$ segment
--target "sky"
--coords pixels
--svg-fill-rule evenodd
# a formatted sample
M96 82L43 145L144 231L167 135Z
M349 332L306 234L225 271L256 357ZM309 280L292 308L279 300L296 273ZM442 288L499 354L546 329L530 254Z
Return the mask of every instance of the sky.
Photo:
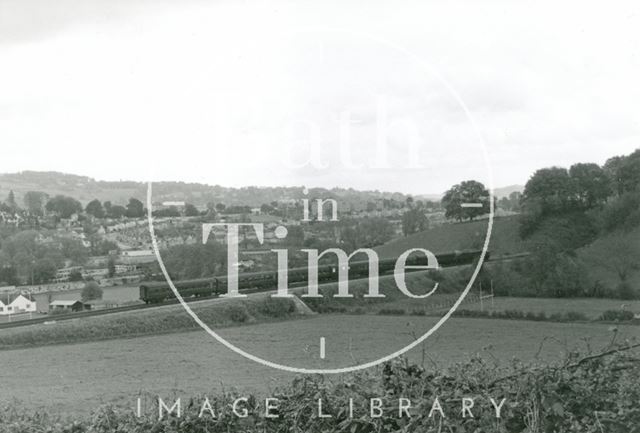
M171 180L236 186L299 185L397 191L415 194L439 193L462 180L477 179L495 187L525 183L534 170L551 165L568 166L576 162L604 163L607 158L640 149L640 6L637 2L571 1L348 1L61 0L0 0L0 172L51 170L90 176L102 180Z

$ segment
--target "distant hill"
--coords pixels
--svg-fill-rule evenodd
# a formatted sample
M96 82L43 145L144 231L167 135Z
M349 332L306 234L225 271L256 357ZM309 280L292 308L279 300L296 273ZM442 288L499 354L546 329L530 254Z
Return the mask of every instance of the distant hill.
M16 198L20 204L25 193L29 191L41 191L53 196L59 194L71 196L85 204L94 199L116 203L125 203L132 197L145 201L147 186L145 182L125 181L100 181L89 177L55 172L24 171L18 173L0 174L0 200L4 200L8 195L10 190L14 191ZM154 201L184 201L197 205L204 205L209 202L217 203L222 202L228 205L241 205L256 206L278 200L303 198L302 187L261 187L249 186L241 188L230 188L217 185L210 185L198 183L170 182L156 182L154 186ZM396 192L364 191L357 191L353 189L337 188L330 189L312 188L310 196L340 199L366 206L366 202L382 199L392 199L403 203L409 195ZM522 186L515 185L496 189L496 196L500 197L516 190L522 190ZM422 200L439 201L442 195L434 194L424 194L413 197Z
M522 185L511 185L506 187L496 188L494 190L494 196L499 199L503 197L508 197L511 193L516 192L520 192L521 194L524 190L524 186Z
M85 204L94 199L123 204L133 197L143 201L146 200L147 184L143 182L127 181L100 181L88 177L54 172L45 172L25 171L20 173L0 174L0 201L5 199L13 189L17 200L20 205L24 194L29 191L41 191L53 196L59 194L70 196ZM239 188L233 188L195 183L173 182L153 182L154 202L169 201L184 201L197 205L205 205L210 202L218 203L222 202L228 205L238 205L257 206L279 200L303 199L302 187L260 187L250 186ZM381 199L391 199L404 203L408 195L400 193L373 191L357 191L353 189L335 188L330 190L321 188L312 188L309 193L309 198L334 198L357 204L366 208L367 201L375 201Z
M457 250L474 249L481 249L486 235L488 219L478 221L444 224L416 234L394 240L384 245L375 248L381 258L394 258L411 248L421 247L436 253L449 252ZM493 229L489 247L491 254L496 255L513 254L525 252L524 245L519 237L517 217L494 218Z

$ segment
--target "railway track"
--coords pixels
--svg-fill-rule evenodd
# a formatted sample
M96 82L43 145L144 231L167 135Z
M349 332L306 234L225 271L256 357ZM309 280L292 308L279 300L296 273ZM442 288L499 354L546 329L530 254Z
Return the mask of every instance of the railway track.
M67 314L53 315L31 319L19 320L11 322L0 323L0 329L4 329L20 327L32 325L49 323L54 324L60 322L78 319L132 311L149 309L178 304L178 299L174 299L157 304L138 304L100 310L93 310ZM531 253L520 253L511 255L492 258L487 261L490 263L502 261L509 261L522 259L528 257ZM215 296L188 298L184 301L189 303L209 300L218 298L220 296ZM248 289L243 291L243 294L249 294L273 291L273 289ZM335 282L324 283L327 284L334 284ZM353 279L352 281L356 281L359 279ZM295 284L290 288L295 288Z

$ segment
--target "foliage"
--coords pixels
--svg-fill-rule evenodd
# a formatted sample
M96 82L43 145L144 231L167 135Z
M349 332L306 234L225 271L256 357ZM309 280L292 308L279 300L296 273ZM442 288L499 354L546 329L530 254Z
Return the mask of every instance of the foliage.
M85 212L90 215L94 216L96 218L100 219L105 217L106 215L105 210L102 204L99 200L95 199L90 202L86 205Z
M70 218L74 214L80 214L82 211L82 207L80 202L73 198L61 195L57 195L48 201L45 207L47 211L57 214L61 218L66 219Z
M118 205L111 205L110 203L108 208L105 202L105 209L107 213L107 217L111 218L112 219L121 219L125 216L127 215L127 210L124 206Z
M225 248L220 245L210 241L206 244L182 245L173 246L163 253L163 260L172 277L177 280L181 280L208 277L219 274L226 266L227 255Z
M460 221L467 219L472 220L478 216L489 213L491 204L489 200L490 196L489 192L483 184L473 180L469 180L455 185L447 191L442 199L442 205L445 209L445 216ZM481 203L482 207L477 208L473 207L467 208L462 206L463 203Z
M522 195L519 191L515 191L510 193L508 197L503 197L497 201L497 205L502 209L507 211L516 212L520 212L521 208L520 204Z
M555 365L531 366L515 361L509 366L497 365L479 357L454 365L447 370L430 369L399 359L372 370L342 377L334 381L321 376L302 376L271 394L277 399L276 419L266 419L263 399L249 395L246 406L247 418L239 418L231 412L233 400L246 396L233 392L207 396L215 411L215 418L207 411L200 417L204 396L182 401L182 417L168 416L158 419L157 400L144 403L151 408L139 418L129 409L121 411L109 406L102 407L89 419L65 419L51 413L27 411L13 406L0 411L0 433L29 432L69 433L86 431L96 433L155 432L171 433L196 432L223 433L240 431L273 433L296 432L350 432L355 433L392 432L425 433L448 432L509 432L638 433L640 414L636 406L640 398L640 357L627 347L613 347L606 352L586 354L571 353L564 363ZM461 417L461 402L463 397L474 397L473 417ZM380 398L383 409L379 417L371 416L369 408L372 398ZM410 416L399 416L398 401L401 397L411 402ZM505 401L498 419L488 397ZM436 396L445 416L429 414ZM323 413L331 416L319 417L318 400L323 402ZM352 403L354 410L351 416L349 408Z
M139 200L134 198L130 198L129 202L126 207L126 213L125 215L129 218L141 218L145 216L145 211L143 203Z
M201 214L200 213L196 207L192 204L187 203L185 206L185 216L188 217L193 217L198 216Z
M29 191L24 194L23 200L25 207L27 211L34 215L43 215L46 201L47 201L48 197L47 193L36 191Z
M103 291L101 287L94 281L90 281L85 284L81 292L81 299L84 301L94 300L98 299L102 299Z
M601 315L599 320L604 321L629 321L634 320L634 316L633 312L626 310L607 310Z
M455 311L453 315L457 317L488 318L495 319L518 320L541 321L564 322L583 322L588 321L588 317L583 312L571 311L560 313L553 313L547 316L544 312L535 313L518 310L492 311L480 310L460 309Z
M30 230L23 230L9 236L2 241L0 253L0 268L6 267L14 269L17 275L16 279L20 279L38 284L50 282L55 276L57 269L61 268L67 259L76 264L83 264L87 260L89 252L80 241L64 237L59 237L53 232ZM46 242L42 240L46 237Z
M420 207L416 207L408 210L403 214L402 219L402 227L403 235L406 236L426 230L428 227L428 221L425 214L425 210Z
M171 217L176 218L181 216L181 214L177 207L173 206L169 206L169 207L163 209L155 210L153 211L153 215L154 217L165 218Z
M250 321L251 317L244 305L240 304L233 304L225 307L224 314L230 318L232 322L240 323L244 323Z
M610 181L604 170L596 164L592 163L577 163L570 167L569 174L572 184L572 192L579 207L589 209L605 202L610 194Z
M586 252L585 257L592 262L593 266L607 267L614 271L622 282L626 281L631 271L636 270L640 268L640 244L637 242L628 242L628 233L619 231L598 239Z
M626 192L637 191L640 187L640 149L627 156L618 156L611 158L605 163L604 168L611 180L614 192L621 196Z
M633 192L626 192L610 199L606 206L591 213L592 217L602 232L611 232L619 229L626 230L630 230L640 225L640 192L635 191Z
M111 278L116 274L116 266L115 261L113 257L109 257L107 265L108 273L108 277Z
M394 233L393 228L387 219L381 218L364 218L342 229L342 240L348 247L352 251L359 248L369 248L383 244L392 239Z
M269 317L277 318L281 318L286 317L296 311L294 302L290 299L281 299L275 298L268 296L261 301L258 307L259 311L263 314Z

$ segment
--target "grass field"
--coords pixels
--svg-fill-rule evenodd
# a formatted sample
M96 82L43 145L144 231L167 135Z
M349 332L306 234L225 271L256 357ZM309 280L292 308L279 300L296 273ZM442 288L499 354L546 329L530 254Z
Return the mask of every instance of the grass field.
M375 248L381 258L395 258L409 249L418 247L425 248L435 253L469 249L481 249L484 243L488 225L488 220L480 220L471 222L444 224L416 234L394 240L384 245ZM519 225L517 217L503 217L494 219L493 229L489 249L494 256L525 252L523 243L518 234Z
M138 395L160 395L164 397L203 395L231 388L263 394L272 392L274 387L289 382L294 375L258 365L235 354L201 331L158 336L4 351L0 352L0 362L6 366L20 366L19 373L14 369L3 369L0 375L3 385L0 402L16 399L25 407L35 409L45 406L61 413L89 413L99 404L110 403L133 408ZM304 320L227 328L220 332L239 346L271 360L304 367L333 366L366 361L413 341L413 333L432 325L434 318L371 316L321 315ZM568 350L590 346L595 350L607 345L614 335L606 325L586 324L567 324L455 318L448 321L425 345L425 366L435 364L444 366L463 361L478 353L503 364L515 357L528 361L558 361ZM319 360L318 340L321 335L327 338L327 359ZM637 327L621 327L618 340L637 335ZM422 351L417 348L409 353L409 358L419 363L423 361ZM329 376L328 380L341 380L335 376Z

